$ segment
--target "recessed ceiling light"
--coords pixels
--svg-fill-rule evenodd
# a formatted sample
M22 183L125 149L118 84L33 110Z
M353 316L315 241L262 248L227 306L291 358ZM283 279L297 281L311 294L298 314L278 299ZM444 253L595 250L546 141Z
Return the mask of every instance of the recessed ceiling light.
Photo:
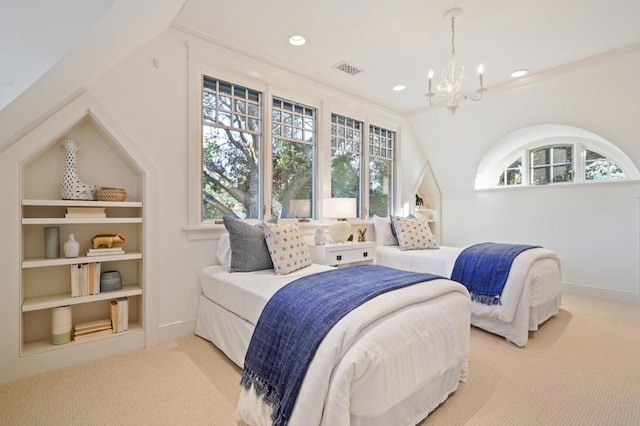
M294 35L289 38L289 43L294 46L301 46L305 44L306 43L306 39L303 36L299 35Z
M524 69L520 69L515 71L514 71L509 75L513 78L517 78L522 77L528 73L528 70Z
M406 89L406 86L404 85L396 85L391 88L395 91L402 91Z

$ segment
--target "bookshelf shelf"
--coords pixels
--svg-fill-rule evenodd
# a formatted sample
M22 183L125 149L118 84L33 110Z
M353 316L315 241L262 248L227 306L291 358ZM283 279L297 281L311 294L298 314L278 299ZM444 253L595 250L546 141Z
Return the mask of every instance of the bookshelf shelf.
M63 207L129 207L138 208L142 207L142 202L132 201L117 202L105 201L91 201L71 200L49 199L22 199L22 206L40 206Z
M142 259L142 253L138 252L127 252L124 254L97 256L82 256L74 258L58 258L54 259L36 258L24 259L22 262L22 268L24 269L56 266L96 262L112 262L124 260Z
M24 343L22 347L22 355L32 355L53 350L69 348L74 346L86 344L107 339L118 339L126 336L129 337L134 334L142 333L144 330L141 324L137 322L129 322L128 330L110 335L97 336L91 339L84 340L79 342L73 341L60 345L52 345L50 339L45 339L34 341Z
M142 218L138 217L112 218L62 218L22 218L22 225L67 225L76 224L113 224L136 223L142 223Z
M109 300L121 297L127 297L143 294L142 288L138 285L126 285L120 290L102 293L95 295L77 297L73 297L68 293L26 298L22 305L22 312L27 312L46 309L63 306L80 304L105 300Z

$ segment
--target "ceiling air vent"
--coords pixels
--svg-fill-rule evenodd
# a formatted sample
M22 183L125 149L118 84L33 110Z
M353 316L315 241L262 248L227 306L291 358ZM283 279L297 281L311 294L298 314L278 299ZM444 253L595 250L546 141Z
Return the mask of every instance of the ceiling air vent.
M333 66L332 68L339 70L343 72L352 76L353 76L362 72L364 71L360 69L343 61L342 61Z

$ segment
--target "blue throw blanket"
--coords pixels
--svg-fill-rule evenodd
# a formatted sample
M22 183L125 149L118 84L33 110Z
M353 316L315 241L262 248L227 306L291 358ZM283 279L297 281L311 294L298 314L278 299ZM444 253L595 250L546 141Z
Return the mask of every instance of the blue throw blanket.
M291 414L301 385L309 365L319 345L329 330L344 316L363 303L385 292L441 277L431 274L410 272L377 265L360 265L347 268L337 269L302 277L286 285L273 295L266 305L255 327L245 359L240 385L249 391L252 385L258 397L265 403L273 407L272 424L279 426L287 424Z
M451 279L459 282L466 286L473 301L489 305L501 304L500 298L513 261L522 252L539 246L494 243L488 242L471 246L463 250L457 258L452 272Z

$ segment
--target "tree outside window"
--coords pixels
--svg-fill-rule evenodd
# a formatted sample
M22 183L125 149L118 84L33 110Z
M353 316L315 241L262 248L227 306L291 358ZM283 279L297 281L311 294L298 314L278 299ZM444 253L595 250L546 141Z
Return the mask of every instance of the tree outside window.
M359 212L361 208L361 198L360 194L361 182L363 122L335 114L331 114L331 198L357 198L357 211Z
M369 217L378 216L387 216L391 214L392 200L392 181L395 138L395 132L390 131L376 126L370 125L369 138Z

